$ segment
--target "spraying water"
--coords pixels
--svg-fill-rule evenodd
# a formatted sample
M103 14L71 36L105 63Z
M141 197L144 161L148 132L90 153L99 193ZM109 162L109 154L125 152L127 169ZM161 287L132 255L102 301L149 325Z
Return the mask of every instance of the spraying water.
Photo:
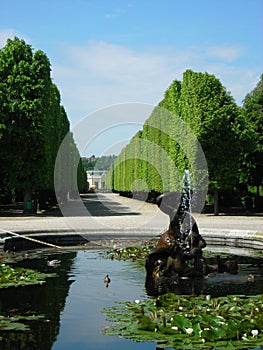
M182 180L182 192L181 201L177 212L180 216L180 234L183 240L185 240L186 236L191 235L192 227L192 215L191 199L192 201L191 192L191 180L190 171L186 169L185 168L184 173ZM189 232L183 232L182 229L182 224L185 219L187 211L190 215L189 216Z

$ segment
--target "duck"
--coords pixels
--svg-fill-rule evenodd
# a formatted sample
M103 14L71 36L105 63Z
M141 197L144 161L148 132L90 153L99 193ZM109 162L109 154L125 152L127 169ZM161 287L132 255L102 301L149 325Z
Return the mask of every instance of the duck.
M204 278L211 279L209 278L214 278L216 275L216 273L212 272L209 273L204 276Z
M47 266L54 267L56 267L60 265L61 261L56 259L52 260L48 260L47 262Z
M253 274L249 274L247 278L248 283L249 282L253 282L254 280L254 275Z
M109 284L111 281L111 280L108 274L104 277L104 281L106 288L107 288Z

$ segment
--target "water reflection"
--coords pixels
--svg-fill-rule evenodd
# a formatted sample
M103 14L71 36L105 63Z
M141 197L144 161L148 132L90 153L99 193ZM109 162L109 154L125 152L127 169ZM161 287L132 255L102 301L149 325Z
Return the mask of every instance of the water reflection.
M74 349L85 350L123 349L128 350L156 350L156 343L137 343L127 340L102 334L103 327L109 325L102 311L103 308L113 306L117 300L133 300L156 296L170 290L177 294L211 294L215 295L232 294L258 294L263 292L263 272L261 259L240 258L239 264L240 270L237 275L219 275L209 279L201 279L181 280L179 284L157 287L153 284L145 285L145 268L139 268L134 262L110 260L103 258L99 251L80 251L53 255L42 254L35 258L31 258L18 263L19 266L34 268L40 271L56 272L58 277L48 279L47 285L19 288L12 288L0 291L0 315L10 315L32 313L45 315L44 319L28 323L30 327L30 332L1 332L0 349L7 350L25 349L30 350L70 350ZM47 259L61 259L61 265L53 269L47 266ZM111 281L107 289L104 282L104 277L109 274ZM255 277L253 282L248 282L246 276L251 272Z
M209 295L216 297L234 294L238 294L253 295L263 293L263 269L262 258L242 257L235 257L238 263L239 269L238 274L234 275L221 273L210 274L208 277L202 278L173 278L175 279L167 278L154 278L152 276L146 276L145 286L148 296L155 297L167 293L174 293L180 295ZM208 264L213 264L213 258L207 259ZM249 279L249 275L253 276L252 280Z
M115 304L115 300L131 300L146 297L144 289L144 269L137 270L132 262L111 261L102 257L99 251L81 251L72 253L66 252L62 254L51 255L46 253L39 254L38 258L31 259L31 252L28 259L18 262L18 266L28 267L43 272L56 272L58 277L48 279L45 285L0 290L0 315L10 316L30 314L43 315L45 319L27 322L30 328L28 332L10 331L0 332L0 350L27 350L73 349L103 350L108 348L134 350L134 342L114 337L109 337L102 334L103 327L108 324L101 309ZM48 260L56 259L61 260L61 264L54 269L46 265ZM135 348L146 350L153 348L151 343L138 343ZM107 273L112 279L107 289L104 283L104 278Z
M62 315L60 332L57 341L54 345L54 349L103 349L134 349L134 343L130 341L113 337L109 337L102 334L103 326L108 324L105 319L105 315L101 312L103 308L113 305L118 300L132 300L139 298L146 297L143 286L144 276L144 270L135 269L131 262L112 261L100 258L99 252L79 252L75 260L71 271L74 275L76 280L72 285L65 309ZM104 283L104 278L107 273L110 277L111 281L107 289ZM140 344L138 349L151 349L148 344Z
M0 290L0 315L11 317L17 315L38 315L40 314L45 316L43 320L37 321L29 322L30 327L30 331L26 332L13 331L1 332L0 345L0 349L10 350L19 349L41 349L46 350L51 349L54 342L59 332L59 327L60 315L65 305L70 286L72 282L69 278L69 272L76 253L70 253L65 256L64 254L55 256L61 260L61 264L55 271L58 275L58 277L48 279L46 285L41 285L6 289ZM32 268L44 272L51 271L47 266L46 259L29 259L19 263L19 266Z

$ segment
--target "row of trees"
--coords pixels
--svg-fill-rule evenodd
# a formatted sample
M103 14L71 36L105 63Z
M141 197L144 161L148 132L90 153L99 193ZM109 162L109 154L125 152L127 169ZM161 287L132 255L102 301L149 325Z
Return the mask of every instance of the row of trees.
M257 86L244 100L243 108L238 107L234 100L215 76L207 73L199 73L188 70L184 73L182 81L175 80L166 91L164 98L154 110L145 123L142 130L137 133L116 159L107 179L107 186L119 192L124 192L128 194L139 192L161 193L166 192L179 192L183 189L181 180L185 169L190 169L193 186L198 193L213 193L215 214L218 213L219 194L226 190L238 190L244 198L249 195L249 189L253 186L257 186L259 196L259 188L262 184L262 156L263 152L262 137L262 108L263 104L262 79Z
M46 54L39 50L34 52L31 47L22 40L16 38L12 40L8 38L6 46L0 50L0 155L1 162L0 173L0 196L15 197L22 194L26 207L30 209L32 197L40 196L45 202L47 194L54 193L54 167L58 151L62 141L69 132L69 122L66 112L60 102L60 92L50 77L51 66ZM76 152L80 158L72 136L69 139L70 146L68 150L68 164L72 163L70 159L76 159ZM78 173L79 186L81 190L86 186L86 176L83 167L79 167ZM71 189L63 189L69 191Z

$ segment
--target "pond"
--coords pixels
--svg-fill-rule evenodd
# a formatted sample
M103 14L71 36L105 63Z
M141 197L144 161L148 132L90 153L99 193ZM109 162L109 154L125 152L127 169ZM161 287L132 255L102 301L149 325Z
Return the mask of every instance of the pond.
M104 327L110 324L102 310L112 306L119 300L133 301L153 297L154 292L145 289L145 271L143 265L139 266L137 262L112 260L106 258L101 250L92 250L66 251L61 254L56 254L50 250L45 250L41 252L29 252L22 261L15 262L19 266L28 267L43 272L55 272L58 276L47 279L47 283L43 285L4 289L0 290L0 316L18 317L30 328L26 332L9 330L0 333L0 349L11 350L29 349L48 350L65 350L69 349L88 350L118 349L135 350L154 350L158 348L155 342L136 342L103 334ZM224 275L208 279L182 281L181 287L176 286L174 292L178 294L200 293L213 295L240 294L253 295L263 293L263 275L262 260L249 257L239 257L240 269L238 275ZM55 267L47 266L47 260L57 259L61 260L60 265ZM104 277L108 274L111 280L107 288L104 282ZM254 276L254 282L249 282L247 278L250 273ZM28 318L33 315L42 317L33 317Z

